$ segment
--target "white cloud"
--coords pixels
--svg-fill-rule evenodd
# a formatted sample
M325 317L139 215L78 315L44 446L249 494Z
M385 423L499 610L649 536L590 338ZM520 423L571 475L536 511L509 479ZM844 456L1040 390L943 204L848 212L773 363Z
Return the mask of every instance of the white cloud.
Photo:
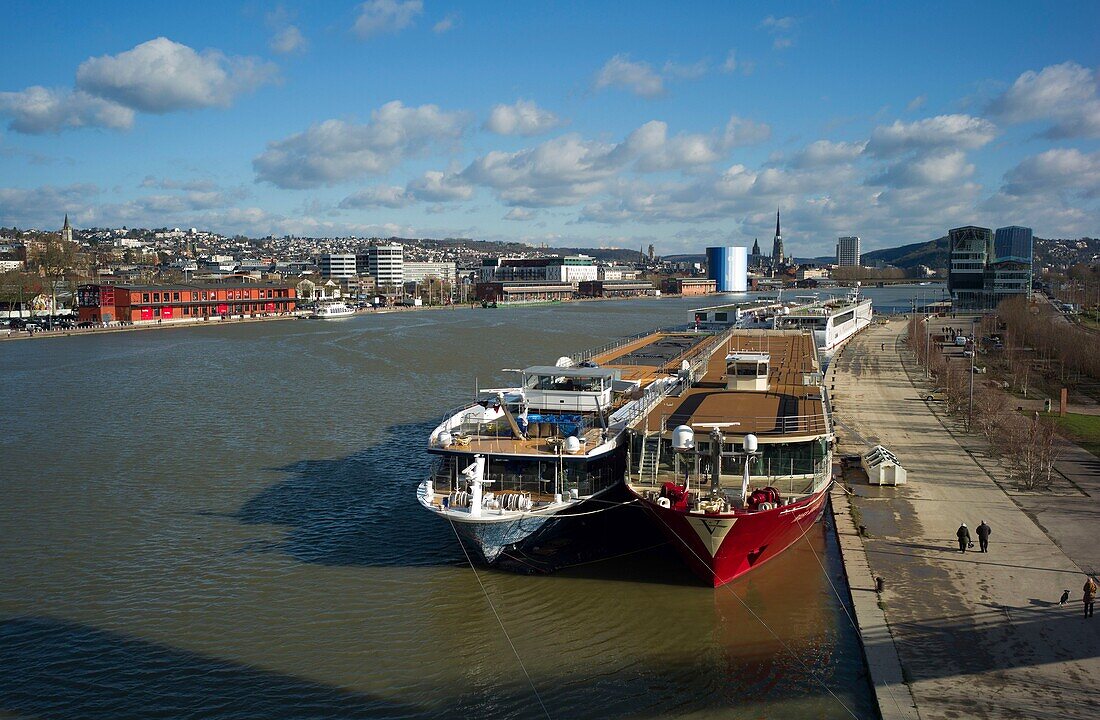
M409 182L407 186L407 193L419 200L434 202L443 202L469 199L474 194L474 188L460 176L432 170L425 172L421 177Z
M505 204L530 207L571 205L587 200L607 190L611 181L627 170L644 173L703 168L719 160L734 147L759 141L771 134L768 125L733 117L724 129L706 133L681 133L670 136L666 122L649 121L630 133L622 142L615 144L586 140L574 133L546 141L534 147L511 153L495 151L476 159L461 174L466 181L494 189Z
M772 31L784 31L792 29L797 21L795 17L787 16L777 18L771 15L769 15L760 22L760 27Z
M300 30L296 25L289 25L276 31L269 44L272 51L281 54L290 54L298 52L303 52L307 46L307 42Z
M457 27L459 19L458 13L451 13L433 25L433 32L437 34L443 34Z
M776 37L773 41L773 49L778 50L783 50L793 46L794 42L793 39L786 37Z
M734 73L738 68L738 63L735 50L731 49L728 53L726 58L721 67L721 72L726 73Z
M908 187L919 187L942 186L951 184L973 175L975 167L971 164L967 163L965 153L956 150L924 156L920 156L915 159L903 159L890 166L884 171L867 180L870 185L885 185L899 188Z
M107 55L86 60L78 67L76 79L78 89L139 111L157 114L180 110L216 106L226 107L238 95L275 80L276 66L253 58L226 55L216 50L207 50L197 54L192 48L160 36L114 56Z
M305 131L268 144L267 149L252 161L259 181L266 181L282 188L305 188L333 184L364 175L377 175L387 172L408 157L423 155L430 147L457 139L468 124L466 113L442 111L437 105L405 106L399 101L393 101L372 112L370 123L362 124L332 119L312 126Z
M593 85L597 90L613 87L618 87L626 89L635 94L644 97L655 97L664 93L664 84L661 77L649 63L632 61L627 54L617 54L607 61L597 74Z
M1043 134L1050 138L1100 137L1100 100L1097 88L1097 73L1072 62L1045 67L1040 72L1028 71L1020 75L1009 89L993 101L989 107L990 113L1010 123L1019 123L1040 120L1051 120L1055 123Z
M1021 196L1067 191L1071 194L1091 198L1100 198L1100 152L1084 153L1077 149L1059 149L1049 150L1026 159L1006 173L1002 191L1008 195Z
M395 33L411 25L415 18L423 12L423 4L421 0L369 0L359 5L359 13L353 26L353 32L362 39L367 39L386 33Z
M528 221L533 219L537 216L535 212L523 208L513 207L503 217L504 220L517 221Z
M403 207L412 203L414 199L408 195L404 188L396 186L376 186L358 191L346 197L338 204L341 209L357 209L381 207L396 208Z
M92 184L74 184L60 187L49 185L32 188L0 188L0 226L15 226L49 228L59 227L60 223L56 219L59 214L68 213L73 223L86 223L91 214L94 199L100 192L99 188Z
M494 133L502 135L515 135L530 136L542 134L561 126L565 123L555 114L538 106L535 102L521 99L511 105L499 104L493 107L489 117L485 124L485 128Z
M738 58L735 50L731 49L728 53L725 60L719 68L720 72L727 74L738 72L742 75L748 76L752 74L755 68L755 62L750 60L740 59Z
M906 109L907 112L914 112L924 106L927 101L927 95L922 94L915 97L907 104Z
M601 190L605 182L617 172L619 166L611 160L610 156L616 146L595 141L587 141L576 134L567 134L531 148L511 153L498 151L493 151L473 161L461 174L469 182L496 189L501 200L507 204L535 207L575 204Z
M726 126L723 137L723 147L728 148L758 144L767 140L771 137L771 129L769 125L737 117L732 115Z
M967 115L956 114L938 116L908 123L899 120L888 126L879 126L874 129L867 147L867 152L872 155L886 157L912 151L924 151L944 149L974 149L984 146L994 138L997 132L997 127L987 120Z
M131 109L81 91L55 90L33 85L20 92L0 92L0 114L10 117L9 129L26 134L56 133L64 129L87 127L102 127L114 129L128 129L133 125L134 113Z
M866 142L834 142L826 140L819 140L810 144L794 155L790 163L793 168L812 168L847 163L856 160L863 152L866 146Z

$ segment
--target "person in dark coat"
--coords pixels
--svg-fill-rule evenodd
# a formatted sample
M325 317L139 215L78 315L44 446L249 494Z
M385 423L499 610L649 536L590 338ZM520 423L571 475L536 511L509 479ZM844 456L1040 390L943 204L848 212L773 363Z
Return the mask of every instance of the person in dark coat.
M969 531L965 523L962 523L956 534L959 542L960 551L965 553L968 545L971 541Z
M982 520L980 524L976 529L976 534L979 540L980 551L985 554L988 550L988 540L991 534L991 528Z
M1091 577L1087 577L1083 590L1084 616L1086 619L1093 617L1094 603L1098 587L1096 581Z

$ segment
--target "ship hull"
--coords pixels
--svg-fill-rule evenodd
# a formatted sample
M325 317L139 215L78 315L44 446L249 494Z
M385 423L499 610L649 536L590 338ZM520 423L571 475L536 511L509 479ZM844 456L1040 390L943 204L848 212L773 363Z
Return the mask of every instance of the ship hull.
M506 520L480 521L453 519L451 523L470 559L477 563L512 572L528 574L543 574L622 551L621 545L626 540L641 542L641 533L609 533L605 530L612 524L641 520L641 513L620 484L552 515L531 514Z
M828 496L827 487L799 502L765 511L739 513L711 514L687 513L664 507L644 499L640 499L648 514L695 573L706 582L719 587L758 567L796 543L813 525L820 516Z

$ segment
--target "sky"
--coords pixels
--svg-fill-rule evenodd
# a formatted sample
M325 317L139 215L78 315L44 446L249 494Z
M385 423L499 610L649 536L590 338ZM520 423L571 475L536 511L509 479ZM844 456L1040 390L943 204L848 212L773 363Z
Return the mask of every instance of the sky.
M1031 226L1039 237L1100 236L1100 2L759 3L587 2L492 3L440 1L149 3L8 1L0 5L0 25L6 28L0 75L0 225L57 229L66 212L76 227L190 227L249 235L460 237L564 246L635 248L655 244L658 254L695 253L710 245L750 245L756 237L769 252L777 207L782 209L785 249L800 256L829 255L840 235L860 235L865 250L931 240L962 224Z

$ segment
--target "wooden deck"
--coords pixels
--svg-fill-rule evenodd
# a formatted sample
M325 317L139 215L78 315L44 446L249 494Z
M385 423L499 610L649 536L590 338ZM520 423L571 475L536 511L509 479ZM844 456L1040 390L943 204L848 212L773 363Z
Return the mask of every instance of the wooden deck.
M818 385L805 383L819 369L812 333L744 331L731 336L723 348L711 356L703 379L681 396L668 398L656 405L638 427L651 430L666 429L699 423L736 423L725 432L734 436L746 434L799 436L824 434L830 431ZM725 389L726 354L738 352L769 352L770 360L768 391L764 392Z

